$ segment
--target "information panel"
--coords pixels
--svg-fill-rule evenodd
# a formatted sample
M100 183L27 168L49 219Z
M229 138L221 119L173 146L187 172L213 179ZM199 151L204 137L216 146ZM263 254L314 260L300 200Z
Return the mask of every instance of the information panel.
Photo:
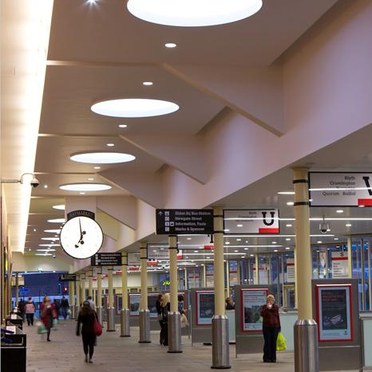
M260 309L266 302L266 298L269 292L269 288L253 288L255 289L241 288L241 312L240 312L242 319L242 332L248 332L257 333L262 331L262 320L260 314Z
M196 319L196 325L208 325L212 324L212 318L214 314L214 291L196 291L196 310L197 308L196 314L197 318Z
M91 266L121 266L122 264L122 256L120 252L116 252L114 253L97 253L93 256L91 258Z
M203 209L199 210L195 209L183 209L179 210L173 209L156 209L156 230L157 234L166 234L168 235L173 234L177 235L188 234L214 234L213 225L213 209Z
M372 174L368 173L356 173L352 172L348 173L343 173L333 172L329 173L321 172L310 172L309 177L310 189L309 187L311 206L352 206L356 207L363 206L372 206Z
M353 338L353 331L351 303L352 294L351 293L351 285L328 285L316 285L316 312L319 335L319 341L351 341Z

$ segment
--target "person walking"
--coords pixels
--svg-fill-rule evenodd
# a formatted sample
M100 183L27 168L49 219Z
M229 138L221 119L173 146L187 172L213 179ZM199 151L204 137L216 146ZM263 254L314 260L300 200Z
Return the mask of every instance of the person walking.
M77 324L76 335L79 336L80 334L80 328L81 330L82 340L83 344L83 348L85 356L85 362L93 363L92 359L94 352L94 348L96 341L96 336L94 332L94 325L95 319L98 319L96 312L91 307L90 301L84 301L81 309L78 315Z
M28 326L33 326L34 320L34 315L36 308L33 302L31 297L29 297L28 300L25 305L25 310L26 318Z
M92 310L96 311L96 307L94 302L92 298L92 296L88 296L87 299L88 303L89 301L90 306L92 309Z
M263 319L263 326L264 346L263 363L271 362L276 363L276 346L278 334L281 330L281 327L279 313L279 307L275 303L275 298L273 295L269 294L266 299L266 304L262 306L260 310L260 314Z
M169 293L165 293L162 297L160 310L161 312L161 327L160 338L161 342L164 346L168 346L168 313L170 310L170 295Z
M41 312L41 320L43 323L47 331L47 341L50 342L50 337L51 329L53 326L53 319L57 319L58 315L55 308L54 304L52 304L50 298L47 296L45 296L40 308Z
M162 312L161 307L163 295L162 293L159 293L155 304L158 316L159 326L160 324L160 329L162 329ZM160 343L162 346L163 342L162 335L162 331L160 331Z
M61 300L61 304L60 307L62 315L64 319L65 320L66 320L68 313L69 307L69 303L68 299L64 298L66 297L64 295Z

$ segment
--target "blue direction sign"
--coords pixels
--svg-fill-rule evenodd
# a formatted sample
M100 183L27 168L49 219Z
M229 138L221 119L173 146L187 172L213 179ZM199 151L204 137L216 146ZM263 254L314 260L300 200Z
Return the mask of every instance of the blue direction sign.
M157 234L177 235L188 234L186 235L195 234L213 234L214 231L213 226L213 209L208 209L157 209L156 212L156 228Z

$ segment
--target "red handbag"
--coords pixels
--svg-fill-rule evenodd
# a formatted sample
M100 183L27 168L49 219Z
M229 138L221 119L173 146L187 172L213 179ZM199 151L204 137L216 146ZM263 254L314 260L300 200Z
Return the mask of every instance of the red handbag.
M99 319L95 318L93 326L94 333L96 336L100 336L102 333L102 326L98 320Z

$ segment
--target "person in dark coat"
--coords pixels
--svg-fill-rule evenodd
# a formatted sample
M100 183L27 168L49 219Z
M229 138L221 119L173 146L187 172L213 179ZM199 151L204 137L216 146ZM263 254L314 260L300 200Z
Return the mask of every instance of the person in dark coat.
M160 329L162 329L162 321L163 323L162 316L162 311L161 307L163 295L164 294L160 293L157 298L155 306L157 311L159 324L160 325ZM162 333L161 331L160 333L160 342L161 346L163 344Z
M77 324L76 335L79 337L81 328L81 332L83 344L83 348L85 356L85 363L93 363L92 359L94 352L94 348L96 341L96 336L94 332L94 323L95 319L98 319L96 312L91 308L89 301L84 301L81 309L78 315Z
M266 362L276 362L276 346L278 334L281 329L279 314L279 307L275 303L275 299L273 295L269 294L266 300L266 304L262 306L260 310L260 314L263 319L264 350L263 361Z
M161 321L162 319L160 337L161 342L164 346L168 346L168 314L170 310L170 295L171 294L167 293L162 296L160 311L161 309Z

